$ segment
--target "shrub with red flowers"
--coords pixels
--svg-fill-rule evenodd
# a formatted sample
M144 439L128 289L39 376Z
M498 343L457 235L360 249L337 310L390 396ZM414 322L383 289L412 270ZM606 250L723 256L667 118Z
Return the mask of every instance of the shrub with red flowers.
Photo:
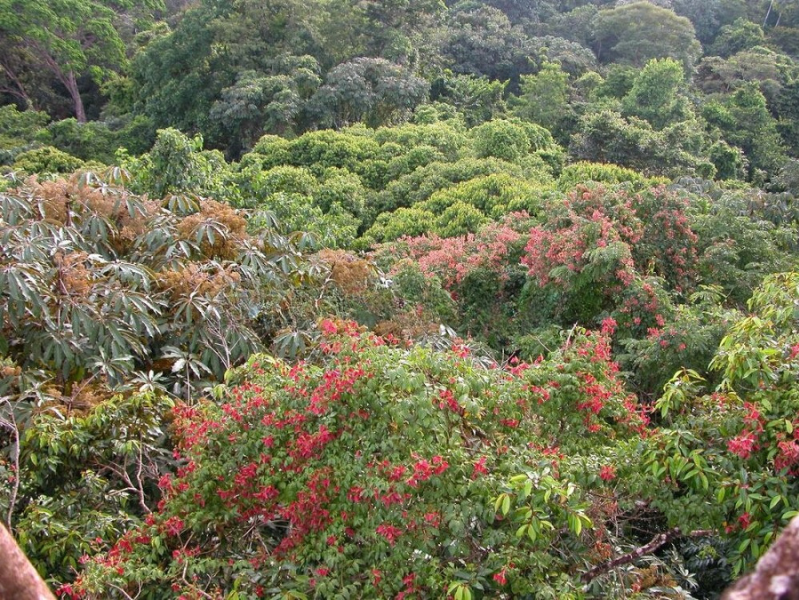
M624 348L618 360L625 369L630 372L629 381L642 399L654 400L662 393L663 385L679 370L685 368L696 370L712 383L718 383L719 377L707 368L729 326L741 315L738 311L723 307L718 287L704 287L689 298L689 303L675 305L660 293L663 289L654 283L644 282L643 286L635 286L625 292L626 302L614 314L620 314L620 346Z
M438 278L459 309L454 319L448 319L447 324L471 335L479 335L495 347L499 346L497 339L510 337L513 329L516 297L524 279L524 272L520 265L526 231L533 220L525 213L515 213L504 218L502 222L486 225L476 233L458 237L444 238L433 235L402 239L392 244L386 244L377 250L376 258L395 278L412 264L431 279Z
M440 277L446 288L457 293L458 287L469 273L477 269L484 268L501 272L518 262L523 236L520 232L519 224L529 222L530 218L525 212L506 216L502 223L493 223L484 227L477 233L458 237L444 238L435 235L405 238L378 251L378 257L389 254L395 260L399 258L409 258L418 263L423 272Z
M597 542L592 515L602 518L587 490L611 484L613 446L644 434L647 418L623 389L610 359L608 337L600 332L576 331L565 347L548 361L485 369L465 352L395 347L342 321L323 321L321 328L327 358L323 365L288 364L261 354L228 376L228 388L220 404L209 402L175 409L176 454L182 464L175 476L161 479L163 500L144 525L131 531L108 552L91 557L72 589L81 598L113 597L117 590L142 597L194 597L229 597L234 589L239 598L359 597L364 598L440 597L441 590L467 588L474 597L512 597L546 589L556 597L578 596L581 554Z

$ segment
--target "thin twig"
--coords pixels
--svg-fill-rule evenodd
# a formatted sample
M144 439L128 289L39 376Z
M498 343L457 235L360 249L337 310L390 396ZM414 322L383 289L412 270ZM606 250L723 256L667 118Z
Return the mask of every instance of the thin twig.
M9 429L13 432L14 438L13 466L14 468L14 482L9 500L9 504L6 519L6 523L9 531L13 531L12 526L12 521L19 490L20 474L20 441L19 430L14 415L13 406L7 397L2 399L2 403L9 405L9 420L0 419L0 425Z
M138 596L140 592L134 597L131 596L120 587L112 583L107 584L121 593L122 593L127 600L135 600Z
M143 449L144 443L140 435L139 442L139 453L136 477L138 485L139 502L145 513L152 513L145 501L145 493L143 487L142 475L143 465Z

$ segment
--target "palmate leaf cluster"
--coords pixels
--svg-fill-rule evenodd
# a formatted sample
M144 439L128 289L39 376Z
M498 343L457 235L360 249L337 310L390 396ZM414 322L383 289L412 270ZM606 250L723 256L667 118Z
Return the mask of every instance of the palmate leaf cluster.
M221 378L225 371L262 346L256 331L259 315L279 302L283 293L301 278L301 255L289 240L264 228L257 237L246 234L246 221L230 207L199 197L173 196L157 201L132 194L123 187L88 173L68 180L42 181L31 179L0 197L1 251L0 286L3 329L0 338L3 355L21 367L27 375L3 380L4 392L25 397L46 392L74 402L88 381L112 389L138 380L145 387L163 386L187 398L205 382ZM110 174L122 180L126 173L116 170Z

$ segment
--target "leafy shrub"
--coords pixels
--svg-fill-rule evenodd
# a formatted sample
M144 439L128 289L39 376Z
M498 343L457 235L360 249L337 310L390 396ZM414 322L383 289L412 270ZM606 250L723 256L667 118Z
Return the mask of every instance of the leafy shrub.
M362 215L366 208L368 193L361 181L357 176L345 170L330 167L324 174L316 191L312 194L315 204L327 213L337 208L358 217Z
M799 299L799 275L794 272L769 276L755 292L749 304L750 314L736 320L722 341L710 367L722 379L716 393L702 395L703 380L690 370L676 374L656 406L662 416L673 427L664 433L664 450L659 458L653 454L645 457L646 464L660 477L668 477L686 493L683 503L687 513L675 520L681 524L703 517L703 522L725 531L733 543L725 559L733 566L733 575L738 574L762 555L780 527L795 515L799 491L796 474L799 457L796 416L799 405L796 382L799 353L799 331L795 307ZM696 457L691 467L679 457ZM698 509L702 498L707 504L705 509Z
M49 119L46 113L32 110L18 111L15 105L11 104L0 107L0 165L12 164L18 155L23 152L32 149L36 142L37 134L46 126Z
M361 167L368 159L377 157L380 145L369 136L355 127L339 131L326 130L307 133L288 143L273 136L266 136L255 146L250 154L254 154L264 169L282 165L288 165L308 168L316 175L321 175L327 168L334 167L342 168L358 174Z
M542 187L525 179L516 178L504 173L498 173L474 178L443 189L432 194L431 197L417 206L438 214L457 202L469 204L487 216L498 218L510 212L525 211L533 215L541 209Z
M307 168L288 166L278 166L258 174L257 181L252 184L257 190L258 196L262 198L277 193L285 193L309 196L314 192L317 186L317 181Z
M324 213L321 208L315 206L312 198L295 194L278 193L270 196L260 204L250 220L250 229L257 230L269 226L272 219L277 219L279 231L287 235L297 232L305 232L316 237L316 245L333 248L344 248L352 246L356 238L360 220L336 204L329 213Z
M281 289L290 285L285 275L298 268L299 254L292 245L267 229L259 239L246 234L246 221L229 206L207 200L195 204L187 199L167 199L164 204L139 198L88 173L84 178L40 183L33 179L20 188L0 195L3 246L0 256L4 316L2 332L3 350L28 373L20 382L19 398L26 398L46 381L53 381L53 395L68 402L74 386L89 380L111 387L126 383L135 371L167 371L175 390L189 398L197 383L209 377L221 379L225 371L262 345L252 328L257 315L279 299Z
M796 234L788 229L788 223L778 216L776 224L767 218L768 206L759 202L760 192L724 192L714 201L705 198L703 202L693 203L692 226L697 234L698 269L704 282L721 286L730 299L742 306L768 273L795 268L796 258L792 250Z
M377 218L373 226L365 233L364 238L371 243L393 241L405 236L419 236L430 232L436 221L435 214L421 208L414 207L410 208L402 208L390 213L381 213Z
M177 130L172 128L158 131L156 140L150 152L139 157L130 157L124 151L121 155L121 165L133 174L131 186L136 193L146 193L160 198L172 194L192 194L218 197L221 201L227 199L230 191L226 189L225 182L229 170L222 154L218 151L203 151L203 139L199 135L191 139Z
M406 152L411 151L421 146L434 148L450 161L460 158L465 149L469 145L462 129L450 121L427 124L404 124L392 127L381 127L374 132L374 140L383 145L390 143L395 143L401 146Z
M477 232L488 220L482 212L470 204L464 202L456 201L444 210L437 219L434 232L444 238L464 235Z
M112 164L117 146L117 140L115 135L105 123L96 122L80 123L73 118L52 122L38 136L42 142L52 145L60 150L85 161L94 161L106 164Z
M495 157L513 163L518 162L527 155L533 153L546 153L557 152L558 148L548 130L532 123L508 121L499 119L487 122L471 130L474 141L474 148L478 158Z
M652 180L645 177L640 173L631 169L610 164L581 161L564 167L558 179L558 188L565 192L569 191L578 185L592 181L610 185L627 182L633 184L633 189L637 191L653 184Z
M435 192L461 182L496 173L505 173L513 177L521 179L527 175L536 180L546 180L549 176L545 169L538 173L527 173L519 166L493 158L486 159L463 159L453 163L434 163L418 168L411 173L389 183L379 196L375 209L377 213L396 210L401 207L410 207L429 198Z
M485 123L475 128L472 132L474 139L474 146L478 158L495 157L512 163L517 161L530 152L532 148L525 130L520 126L504 120L493 120Z
M723 308L720 304L721 296L718 289L705 287L691 296L691 303L673 307L663 306L663 302L647 307L641 301L634 306L628 301L621 310L629 310L624 316L633 329L647 328L645 336L635 331L635 336L620 340L625 352L619 355L620 364L631 374L629 379L641 398L655 399L661 394L664 386L680 369L688 369L700 374L712 384L718 379L708 368L720 342L734 320L741 316L737 311ZM654 319L644 319L636 315L631 323L630 316L640 308L647 308L650 315L655 310Z
M28 174L69 174L86 165L83 161L62 151L50 146L44 146L44 147L28 150L17 155L12 168Z
M106 398L102 392L93 394L90 384L67 406L49 405L29 420L23 431L19 449L18 480L12 476L1 483L8 493L0 503L6 511L11 509L21 545L38 569L56 581L72 580L83 556L98 551L98 538L113 545L131 527L140 523L155 508L160 496L157 484L162 475L173 467L165 425L174 402L152 392ZM0 417L8 417L6 407L0 407ZM9 506L6 499L13 499L14 506Z

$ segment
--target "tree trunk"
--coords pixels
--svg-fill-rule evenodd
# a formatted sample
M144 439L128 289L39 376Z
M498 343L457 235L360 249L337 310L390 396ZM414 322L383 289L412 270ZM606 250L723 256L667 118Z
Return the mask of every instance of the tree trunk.
M765 29L766 25L772 9L773 5L773 0L771 0L767 10L766 16L765 16L763 24L763 28Z
M759 560L753 573L742 578L724 593L721 600L799 600L799 517L795 517L782 532L771 548Z
M77 80L74 71L70 69L69 71L65 73L54 57L49 52L46 48L34 40L28 42L31 49L38 54L48 68L62 83L68 91L72 100L76 118L78 122L83 123L87 122L84 106L78 88Z
M64 82L72 99L75 112L76 118L79 123L86 123L87 121L85 110L78 88L76 77L73 71L69 71Z
M4 525L0 524L0 600L55 600L54 596L18 546Z

